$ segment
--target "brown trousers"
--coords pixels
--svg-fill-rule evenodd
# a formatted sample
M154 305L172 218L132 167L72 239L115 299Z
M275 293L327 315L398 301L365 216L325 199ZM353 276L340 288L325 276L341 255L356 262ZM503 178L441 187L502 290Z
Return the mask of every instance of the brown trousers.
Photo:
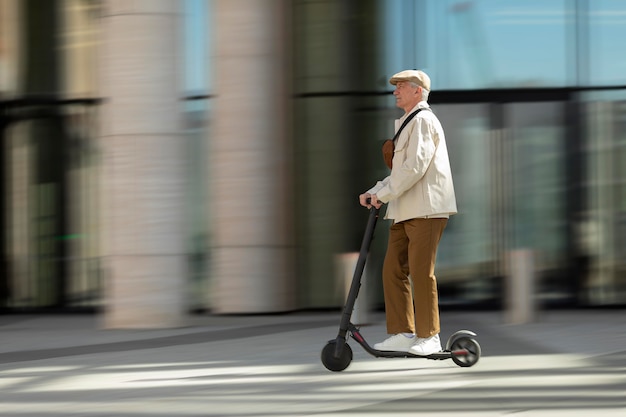
M429 219L413 219L393 224L390 229L389 240L383 267L383 285L388 334L407 333L416 333L418 337L425 338L439 333L440 329L437 284L434 273L437 250L439 242L448 219L444 218L433 218Z

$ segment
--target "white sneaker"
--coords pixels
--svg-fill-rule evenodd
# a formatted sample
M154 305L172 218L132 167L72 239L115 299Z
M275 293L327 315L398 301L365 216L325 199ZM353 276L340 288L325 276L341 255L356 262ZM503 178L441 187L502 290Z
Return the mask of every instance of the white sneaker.
M409 353L421 356L426 356L442 351L439 334L437 334L428 338L419 338L417 342L411 346L408 351Z
M374 345L374 349L382 351L395 351L408 352L410 347L415 343L416 339L414 335L412 337L408 337L403 334L397 334L393 335L382 342Z

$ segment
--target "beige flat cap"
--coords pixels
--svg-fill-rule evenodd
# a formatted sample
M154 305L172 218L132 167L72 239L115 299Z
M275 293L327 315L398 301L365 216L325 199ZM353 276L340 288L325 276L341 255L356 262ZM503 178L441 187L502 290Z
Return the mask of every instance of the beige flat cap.
M418 70L404 70L392 76L389 81L391 85L395 85L401 81L406 81L413 82L427 90L430 91L431 84L430 79L428 75L422 71Z

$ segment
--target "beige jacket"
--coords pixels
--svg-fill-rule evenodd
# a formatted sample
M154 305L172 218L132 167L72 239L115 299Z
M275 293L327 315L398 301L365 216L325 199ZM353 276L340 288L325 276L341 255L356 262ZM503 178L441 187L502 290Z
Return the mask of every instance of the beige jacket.
M415 116L404 129L397 140L393 158L393 168L390 175L366 192L376 194L378 199L384 203L388 203L385 218L399 222L414 218L437 217L447 217L457 213L456 200L444 132L440 122L431 110L427 102L423 101L395 122L395 130L399 129L406 116L419 108L424 109Z

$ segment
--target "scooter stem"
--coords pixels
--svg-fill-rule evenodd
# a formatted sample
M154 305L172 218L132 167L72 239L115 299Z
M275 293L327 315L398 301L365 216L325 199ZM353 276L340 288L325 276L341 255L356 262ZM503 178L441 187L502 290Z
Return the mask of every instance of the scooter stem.
M346 303L344 307L335 348L336 350L336 356L339 356L345 342L347 332L349 328L352 313L361 284L361 280L367 258L378 218L380 209L372 206L370 212L366 229L363 238L357 263L352 280Z

